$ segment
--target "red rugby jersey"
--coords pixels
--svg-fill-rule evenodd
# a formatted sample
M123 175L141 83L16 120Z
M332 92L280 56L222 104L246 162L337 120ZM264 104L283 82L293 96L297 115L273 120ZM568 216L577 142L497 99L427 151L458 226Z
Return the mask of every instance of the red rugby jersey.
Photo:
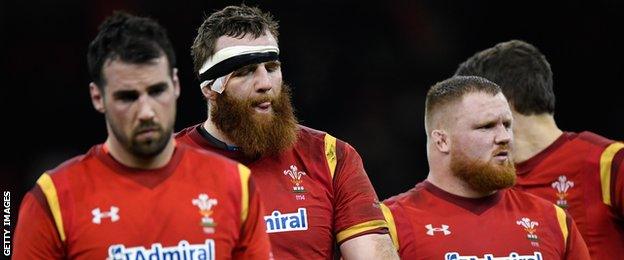
M264 219L276 259L331 259L334 254L335 246L351 238L370 233L387 233L387 225L380 209L378 199L366 174L360 157L350 145L325 133L305 127L299 126L297 141L295 145L278 156L264 157L254 161L244 161L239 151L227 150L224 144L210 136L197 125L183 130L176 137L178 142L185 143L222 154L245 163L252 171L258 186L261 191L265 210Z
M474 259L522 259L526 260L589 259L588 251L574 223L562 209L536 196L512 189L505 189L484 198L474 199L461 197L448 193L426 181L416 185L413 189L384 201L384 210L395 244L398 244L399 253L402 259L443 259L447 260Z
M517 188L536 195L554 203L567 210L578 226L579 230L587 244L591 255L593 259L608 259L614 256L624 256L624 148L624 144L610 140L590 132L574 133L566 132L552 144L541 152L528 160L516 165L517 171Z
M121 164L110 155L102 145L96 145L85 154L70 160L41 176L36 185L25 197L20 208L14 243L14 259L211 259L267 259L270 255L270 245L264 226L261 203L247 167L223 157L183 145L177 145L169 163L162 168L151 170L132 169Z

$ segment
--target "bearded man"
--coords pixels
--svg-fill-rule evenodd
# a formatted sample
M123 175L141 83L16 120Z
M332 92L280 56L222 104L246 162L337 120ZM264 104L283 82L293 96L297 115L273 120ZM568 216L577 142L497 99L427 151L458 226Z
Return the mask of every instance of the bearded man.
M249 169L238 162L195 148L176 144L173 138L177 99L181 88L177 74L175 54L165 29L152 19L116 11L101 24L97 35L89 45L87 60L93 82L89 84L90 96L94 108L105 116L108 135L105 142L94 146L84 155L77 156L42 174L35 185L22 200L14 241L14 259L173 259L176 254L178 259L244 259L265 260L271 258L269 237L265 233L261 201Z
M331 259L340 254L345 259L397 259L377 197L363 167L362 160L353 147L329 134L297 124L290 99L290 88L283 83L279 58L277 23L269 13L265 13L258 9L242 5L227 7L210 15L199 28L192 49L195 70L199 77L201 90L208 103L208 117L205 122L185 129L176 135L177 141L218 153L239 161L251 168L257 184L264 196L265 214L264 219L276 259Z
M511 189L515 181L515 172L512 156L513 133L512 128L512 114L506 99L499 86L483 78L472 76L457 76L435 84L429 91L426 98L425 126L427 134L427 152L430 171L426 180L416 185L413 189L384 201L383 208L395 243L402 259L589 259L589 253L574 223L562 209L547 201L524 192Z

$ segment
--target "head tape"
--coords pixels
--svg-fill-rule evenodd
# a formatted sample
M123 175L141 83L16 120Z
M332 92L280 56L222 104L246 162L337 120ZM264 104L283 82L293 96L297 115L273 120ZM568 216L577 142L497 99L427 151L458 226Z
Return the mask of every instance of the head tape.
M233 46L231 47L223 48L210 57L202 66L199 71L200 88L202 88L213 82L211 89L219 93L222 93L231 73L236 70L245 66L264 62L278 60L279 50L278 46Z

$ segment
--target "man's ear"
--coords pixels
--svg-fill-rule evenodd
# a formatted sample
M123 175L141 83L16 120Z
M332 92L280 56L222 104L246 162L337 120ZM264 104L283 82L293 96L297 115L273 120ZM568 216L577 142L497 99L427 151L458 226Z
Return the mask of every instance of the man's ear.
M177 100L178 96L179 98L180 92L180 84L179 79L177 74L178 70L177 68L173 68L172 77L173 86L174 90L174 94Z
M440 152L445 153L449 153L450 149L450 142L447 131L437 129L432 131L431 135L433 142L434 145Z
M215 91L214 91L210 88L210 84L206 86L201 88L202 93L205 98L210 101L215 101L217 97L217 95L219 95L220 94Z
M89 85L90 95L93 106L96 110L102 113L105 113L104 98L103 94L104 94L97 85L93 82L92 81Z

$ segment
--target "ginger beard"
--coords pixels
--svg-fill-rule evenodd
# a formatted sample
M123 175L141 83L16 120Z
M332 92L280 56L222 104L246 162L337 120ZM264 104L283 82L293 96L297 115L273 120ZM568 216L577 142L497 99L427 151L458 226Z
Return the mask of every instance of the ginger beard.
M515 184L516 172L513 162L509 159L502 164L496 163L491 160L487 162L482 162L478 160L473 160L467 157L460 149L452 152L451 155L450 167L453 174L468 184L471 189L483 194L488 194L494 191L510 187ZM509 150L507 146L502 146L492 153L497 154L501 149Z
M262 156L276 155L290 147L295 143L297 135L297 120L294 114L291 102L289 85L283 84L282 89L278 97L265 96L243 100L239 100L226 95L227 91L217 96L215 104L211 109L210 114L213 122L217 128L221 131L233 142L240 148L244 156L248 158L256 158ZM271 102L272 113L266 114L259 114L254 111L254 107L267 101Z

